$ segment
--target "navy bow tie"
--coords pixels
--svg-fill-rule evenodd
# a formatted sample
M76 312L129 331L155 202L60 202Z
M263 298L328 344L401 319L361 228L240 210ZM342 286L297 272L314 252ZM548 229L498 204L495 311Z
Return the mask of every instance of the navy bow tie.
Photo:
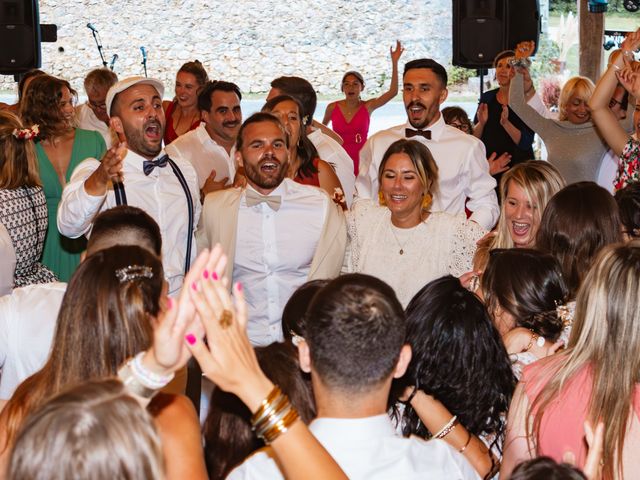
M431 131L429 130L415 130L407 128L405 130L405 136L406 138L410 138L416 136L421 136L425 138L430 140L431 138Z
M156 160L148 161L147 160L143 161L143 172L147 177L156 167L163 168L167 165L169 160L169 156L165 154Z

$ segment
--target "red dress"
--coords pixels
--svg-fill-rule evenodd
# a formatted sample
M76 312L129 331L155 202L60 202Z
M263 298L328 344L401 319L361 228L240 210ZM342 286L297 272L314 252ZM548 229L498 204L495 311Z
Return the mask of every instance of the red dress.
M169 144L173 141L179 136L176 132L173 126L173 121L172 116L175 109L177 103L173 100L168 107L165 113L166 124L165 125L164 142L165 146ZM193 130L197 128L201 122L199 117L191 126L189 130Z
M317 171L311 175L313 176L302 176L300 169L294 179L296 183L310 185L320 187L319 178L318 166L319 158L315 158L313 161L313 165Z
M333 130L340 135L343 140L342 146L352 159L354 164L354 172L357 178L359 169L359 153L367 139L370 123L370 116L368 111L364 102L362 102L360 107L352 118L350 122L347 122L342 111L337 102L336 103L331 115L331 119Z

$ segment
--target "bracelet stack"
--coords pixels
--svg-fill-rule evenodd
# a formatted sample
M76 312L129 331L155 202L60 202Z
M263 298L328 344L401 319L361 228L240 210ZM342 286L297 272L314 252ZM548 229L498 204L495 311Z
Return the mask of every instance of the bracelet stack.
M287 432L289 428L293 425L298 418L298 414L291 404L287 396L283 394L279 387L275 386L265 400L263 400L261 405L251 418L252 429L266 444L270 444L282 434Z
M141 397L151 399L157 392L157 391L167 385L174 377L174 373L167 375L160 375L152 372L142 365L142 358L146 352L139 352L134 359L130 360L118 370L118 376L128 390L132 393Z
M455 428L458 422L457 420L457 416L455 414L444 426L440 431L433 436L433 438L440 439L444 438L447 435Z

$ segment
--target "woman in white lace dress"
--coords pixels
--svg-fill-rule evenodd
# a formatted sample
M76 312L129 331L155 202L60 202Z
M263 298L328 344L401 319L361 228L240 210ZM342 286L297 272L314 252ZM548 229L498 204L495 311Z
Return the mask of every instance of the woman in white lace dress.
M429 207L437 185L437 167L427 147L416 141L402 139L393 143L385 153L378 172L380 180L380 205L368 199L356 200L348 217L348 226L350 245L347 260L349 271L370 274L383 280L393 287L404 308L419 289L432 280L448 274L459 276L471 269L477 241L485 234L484 228L460 215L454 215L442 212L430 212Z

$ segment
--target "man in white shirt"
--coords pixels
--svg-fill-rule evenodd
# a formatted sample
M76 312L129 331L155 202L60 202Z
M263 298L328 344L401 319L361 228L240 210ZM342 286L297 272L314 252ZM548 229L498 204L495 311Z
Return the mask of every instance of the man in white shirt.
M320 158L330 164L335 170L344 191L347 207L351 206L355 189L355 179L353 162L341 145L333 138L329 134L339 137L327 127L313 119L317 103L317 95L311 84L306 80L300 77L292 76L288 77L284 76L274 79L271 83L271 89L267 96L267 100L283 94L296 98L304 108L302 113L308 139L313 143L317 150Z
M84 80L84 88L88 98L86 103L77 106L75 115L78 125L81 129L98 131L103 137L108 149L112 143L111 133L109 127L109 118L106 107L106 98L108 90L118 82L117 75L109 69L105 68L95 69L88 73Z
M346 225L342 209L332 201L324 191L316 187L299 184L286 177L288 170L288 137L281 122L270 113L256 113L246 120L240 130L236 146L236 160L243 169L248 182L245 188L227 189L209 194L205 200L201 224L197 233L198 249L208 248L220 242L228 256L227 279L244 284L250 319L247 329L249 337L254 345L265 345L282 340L281 314L286 303L295 289L308 280L334 277L340 273L346 245Z
M166 152L175 160L179 158L189 161L195 168L203 198L210 192L224 188L233 182L236 169L233 158L234 146L242 122L241 101L242 96L238 86L234 83L223 81L208 81L198 92L198 107L201 113L202 121L199 127L179 137L166 147Z
M77 166L63 192L57 215L58 230L64 235L73 238L89 233L93 219L99 212L119 204L126 204L139 207L149 214L160 226L164 245L162 256L165 276L169 283L169 293L174 297L182 286L184 275L195 255L194 234L201 210L197 174L190 163L180 159L173 161L161 151L166 117L162 108L163 84L157 80L143 77L131 77L117 83L108 92L106 103L111 127L118 136L119 143L108 150L100 161L92 158L86 159Z
M436 480L479 479L478 475L463 456L442 440L426 441L416 437L404 438L398 435L387 413L387 404L392 380L403 375L411 358L411 347L405 343L406 323L403 309L390 286L377 278L361 274L351 274L336 278L316 293L307 312L310 321L304 325L304 340L298 345L301 370L310 372L318 416L308 427L351 480L402 479L432 479ZM226 478L233 480L244 479L281 479L283 476L268 446L250 457Z
M0 367L2 371L0 378L0 400L9 399L18 385L28 377L42 368L49 355L59 310L68 284L60 282L53 282L14 289L11 294L0 298ZM161 237L159 228L155 221L143 211L134 207L122 206L105 211L96 218L94 231L88 242L86 252L87 256L116 245L137 245L158 256L161 252Z
M496 181L490 174L484 146L480 140L444 123L439 107L447 99L447 73L443 66L430 59L419 59L406 63L403 78L403 99L408 119L407 123L379 132L369 138L360 153L360 172L356 182L357 195L362 198L372 198L378 196L378 169L384 153L394 141L404 138L417 140L426 145L431 152L438 167L438 191L433 200L432 210L459 214L465 212L465 205L472 212L471 219L489 231L498 220L499 210L495 191Z

